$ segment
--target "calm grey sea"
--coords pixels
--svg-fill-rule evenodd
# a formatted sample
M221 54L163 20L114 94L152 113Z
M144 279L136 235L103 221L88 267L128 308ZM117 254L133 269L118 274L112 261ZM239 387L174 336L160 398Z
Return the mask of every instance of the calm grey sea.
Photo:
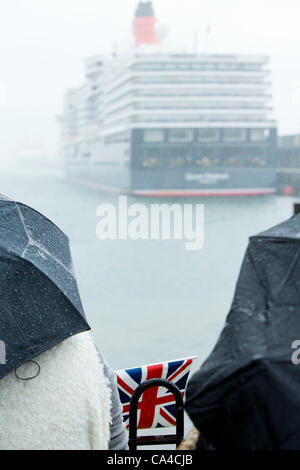
M293 198L275 197L190 200L163 200L154 202L205 203L205 247L199 252L184 250L184 241L138 241L126 240L100 241L96 235L97 218L96 209L102 202L118 205L118 197L101 193L72 184L65 180L62 173L50 171L6 171L0 173L0 193L27 203L45 214L64 230L70 237L73 257L83 304L99 348L115 369L194 355L198 356L197 366L210 352L222 328L231 303L235 285L249 236L266 229L292 215ZM137 200L149 205L151 200ZM137 202L132 197L129 202Z

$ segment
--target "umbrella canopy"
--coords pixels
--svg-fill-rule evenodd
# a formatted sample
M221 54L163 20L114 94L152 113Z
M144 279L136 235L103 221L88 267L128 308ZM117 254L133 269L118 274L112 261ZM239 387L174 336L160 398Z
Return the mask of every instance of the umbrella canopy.
M73 335L90 329L85 317L73 269L68 237L48 219L33 209L23 204L12 201L4 196L0 195L0 340L5 343L6 353L6 364L0 364L0 379L21 365L32 359L41 353Z
M292 361L292 343L296 340L300 340L300 214L289 220L250 239L237 284L234 299L222 333L213 351L201 368L193 377L188 385L186 409L196 426L217 449L300 449L300 365L295 365Z

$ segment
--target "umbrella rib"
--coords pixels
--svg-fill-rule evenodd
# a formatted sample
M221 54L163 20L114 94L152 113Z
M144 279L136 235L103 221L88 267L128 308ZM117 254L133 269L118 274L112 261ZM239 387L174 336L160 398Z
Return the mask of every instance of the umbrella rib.
M28 240L27 244L22 253L22 257L23 257L30 242L32 240L28 231L26 227L24 217L20 208L16 202L15 205L15 206L17 210L22 224L26 235L28 239Z
M61 266L74 277L74 273L64 264L50 253L45 247L34 240L31 236L26 227L25 221L20 207L15 203L17 209L23 226L25 232L28 239L28 240L27 244L22 253L22 257L23 259L27 250L30 245L38 247L40 249L58 264Z
M299 258L300 253L299 248L297 253L295 254L288 272L283 280L276 293L276 297L275 301L277 299L280 293L289 279L295 268L297 262Z
M25 258L25 254L29 246L35 246L42 250L45 254L46 254L54 261L62 267L73 277L75 277L73 272L59 260L55 257L46 249L41 245L33 240L31 241L34 243L30 243L30 240L23 251L22 256L22 258Z
M23 259L32 264L32 262L24 257L24 255L29 245L32 244L36 246L39 246L32 238L28 232L25 223L24 217L20 208L16 202L15 204L18 212L25 232L29 240L26 246L23 251L22 255L22 259ZM62 263L56 258L51 255L44 247L42 247L45 253L47 253L51 258L52 259L66 270L66 271L70 273L72 277L76 280L73 272L70 270ZM46 273L42 271L45 276L57 287L55 283ZM77 310L75 306L65 294L64 293L65 298L70 302L73 307Z

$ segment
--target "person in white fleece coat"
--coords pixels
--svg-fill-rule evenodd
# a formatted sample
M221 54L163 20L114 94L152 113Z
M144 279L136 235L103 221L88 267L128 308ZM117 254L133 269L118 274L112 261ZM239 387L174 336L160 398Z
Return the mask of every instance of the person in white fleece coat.
M99 358L90 333L86 332L67 339L60 344L34 358L37 364L30 362L22 366L15 372L9 374L0 381L0 449L9 450L104 450L109 449L111 413L111 389L107 378L104 372L104 367ZM29 380L20 380L35 376L38 370L37 363L41 369L38 376Z

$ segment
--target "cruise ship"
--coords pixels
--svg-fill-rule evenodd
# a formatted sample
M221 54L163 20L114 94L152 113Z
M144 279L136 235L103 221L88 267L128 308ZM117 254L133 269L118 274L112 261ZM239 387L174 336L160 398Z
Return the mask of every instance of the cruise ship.
M134 45L122 54L101 55L85 60L85 80L82 86L66 91L61 119L61 148L64 158L66 174L72 181L105 191L149 197L182 197L264 195L275 193L276 171L277 127L273 114L269 61L267 56L253 55L186 53L167 50L151 2L139 2L133 23Z

